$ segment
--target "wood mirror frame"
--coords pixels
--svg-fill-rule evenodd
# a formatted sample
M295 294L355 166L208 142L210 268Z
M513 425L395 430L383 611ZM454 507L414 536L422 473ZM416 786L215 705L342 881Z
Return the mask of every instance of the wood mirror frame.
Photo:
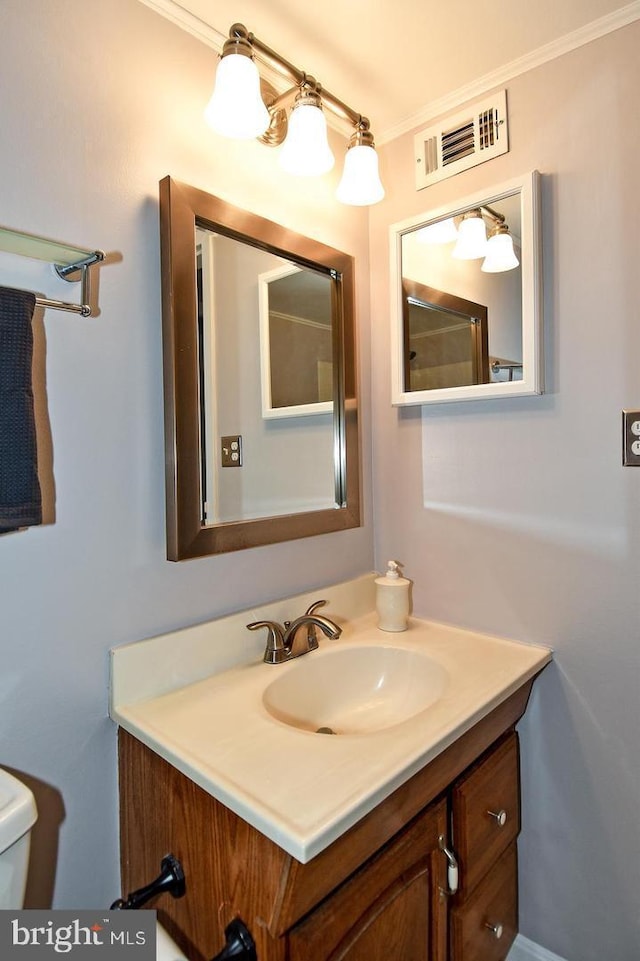
M354 303L354 266L352 257L256 215L240 209L208 193L166 177L160 183L160 213L165 419L165 451L167 558L174 561L249 548L360 526L358 411L355 357ZM328 270L333 280L334 440L335 508L205 525L202 516L202 457L201 398L196 276L196 225L200 225L286 258L301 265Z

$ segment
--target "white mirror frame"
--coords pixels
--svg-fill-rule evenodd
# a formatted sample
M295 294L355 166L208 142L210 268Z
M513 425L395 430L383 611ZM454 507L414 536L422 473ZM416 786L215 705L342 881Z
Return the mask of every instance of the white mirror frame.
M293 264L286 264L258 275L260 344L261 388L262 410L263 419L286 418L331 413L333 409L333 401L327 401L281 407L274 407L272 402L271 371L270 320L269 293L269 284L274 281L300 272L300 268Z
M463 198L453 206L449 205L413 217L390 226L391 353L392 361L392 405L397 406L429 404L539 394L543 393L542 360L542 297L540 243L540 175L536 170L493 187ZM493 383L415 391L405 391L404 386L404 328L402 294L402 241L403 235L421 226L449 217L455 217L474 207L495 204L505 197L518 194L521 202L521 230L522 324L523 378L517 381Z

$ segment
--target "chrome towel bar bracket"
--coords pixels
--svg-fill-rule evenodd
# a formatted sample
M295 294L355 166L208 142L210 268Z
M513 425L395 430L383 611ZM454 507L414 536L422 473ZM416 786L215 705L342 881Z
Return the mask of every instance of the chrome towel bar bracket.
M81 295L79 304L41 297L36 297L36 305L43 308L51 308L79 314L86 317L92 315L90 277L91 267L104 261L105 255L102 251L96 250L92 251L55 242L44 238L8 228L0 227L0 250L8 253L46 261L52 264L58 277L72 283L81 282Z

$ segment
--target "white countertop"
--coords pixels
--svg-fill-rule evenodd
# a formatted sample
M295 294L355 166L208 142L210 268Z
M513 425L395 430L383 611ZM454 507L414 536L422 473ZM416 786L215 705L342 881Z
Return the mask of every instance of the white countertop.
M173 675L171 686L164 682L153 640L138 642L146 647L142 653L134 644L112 651L112 719L298 860L308 862L551 661L551 651L545 647L523 644L412 618L407 632L389 634L377 629L375 614L360 615L343 624L343 633L339 641L321 639L320 649L304 658L322 658L332 647L383 644L424 652L445 668L447 680L441 698L408 720L375 733L323 736L282 724L268 713L263 704L263 691L275 678L296 667L296 661L281 665L264 665L254 647L245 663L216 671L208 663L209 675L182 683ZM136 697L132 670L137 674L142 654L154 663L158 680L155 692L147 679L140 679L141 697ZM189 639L205 628L189 629L184 654L186 661L191 656ZM246 624L254 612L233 616ZM339 608L333 598L326 616ZM272 605L258 614L273 617ZM332 596L325 588L313 596ZM179 638L179 631L173 637L172 651ZM264 639L260 632L258 647L262 650ZM226 619L213 623L219 629Z

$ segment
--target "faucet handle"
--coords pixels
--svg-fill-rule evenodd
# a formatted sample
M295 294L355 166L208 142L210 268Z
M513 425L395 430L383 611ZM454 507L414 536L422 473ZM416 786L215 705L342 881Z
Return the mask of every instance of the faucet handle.
M249 623L246 628L253 631L263 627L267 628L268 632L267 642L264 655L264 659L265 663L276 664L281 663L289 657L290 653L284 643L283 629L277 622L266 620Z
M315 626L311 622L307 628L307 638L309 650L314 650L318 648L318 636ZM304 616L306 617L314 614L317 609L327 605L327 600L321 599L311 604L306 611Z
M305 613L305 617L312 614L319 608L325 606L328 602L324 599L315 602L311 604Z

